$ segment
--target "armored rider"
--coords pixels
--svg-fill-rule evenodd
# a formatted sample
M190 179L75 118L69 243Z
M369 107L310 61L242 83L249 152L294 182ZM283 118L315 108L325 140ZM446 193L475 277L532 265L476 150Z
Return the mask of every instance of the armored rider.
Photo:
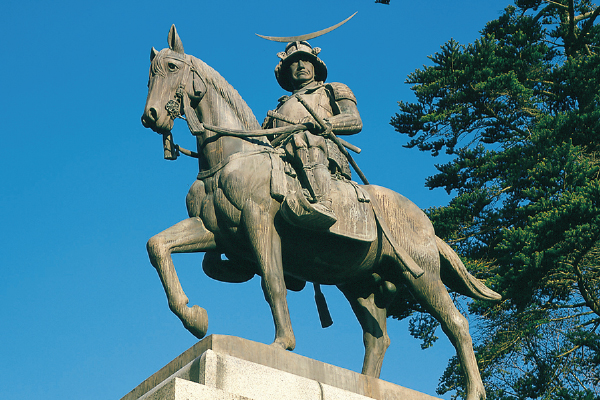
M345 84L333 82L325 84L327 73L326 65L318 56L320 48L313 48L307 41L295 41L287 44L284 52L277 53L280 60L275 69L276 78L281 87L293 95L281 97L275 112L271 112L263 124L263 128L279 127L296 123L306 124L307 130L294 134L281 144L289 160L298 174L308 199L318 214L330 219L332 224L337 220L331 206L332 202L330 191L332 173L336 177L350 179L351 173L347 159L332 140L323 136L323 129L314 119L305 105L300 102L297 96L301 96L303 100L329 127L335 135L348 135L360 132L362 128L362 122L358 111L354 94Z

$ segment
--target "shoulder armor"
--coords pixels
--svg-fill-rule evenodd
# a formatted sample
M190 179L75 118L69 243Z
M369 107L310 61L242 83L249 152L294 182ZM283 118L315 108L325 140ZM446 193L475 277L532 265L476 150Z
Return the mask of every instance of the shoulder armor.
M342 83L336 82L330 82L326 86L333 95L334 100L337 101L345 99L351 100L355 103L357 103L356 97L348 86Z

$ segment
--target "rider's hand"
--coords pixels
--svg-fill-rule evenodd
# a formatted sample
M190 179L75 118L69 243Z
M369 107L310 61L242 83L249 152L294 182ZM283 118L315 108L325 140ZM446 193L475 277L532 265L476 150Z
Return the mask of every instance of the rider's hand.
M309 117L307 117L300 121L301 124L305 126L307 130L314 134L319 134L322 130L320 126L313 120Z

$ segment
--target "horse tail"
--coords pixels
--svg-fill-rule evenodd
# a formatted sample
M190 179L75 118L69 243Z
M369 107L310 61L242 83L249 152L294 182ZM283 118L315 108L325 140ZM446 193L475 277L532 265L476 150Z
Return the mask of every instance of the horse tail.
M464 295L475 299L495 301L501 300L501 295L490 289L468 272L464 264L454 250L440 238L436 236L436 242L441 258L441 268L440 272L443 282L453 290Z

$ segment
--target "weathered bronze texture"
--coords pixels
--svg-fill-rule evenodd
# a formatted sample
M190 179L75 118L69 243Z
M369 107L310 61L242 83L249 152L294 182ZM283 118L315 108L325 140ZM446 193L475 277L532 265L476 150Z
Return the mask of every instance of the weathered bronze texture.
M443 283L461 293L478 299L497 300L501 297L470 275L454 251L436 235L428 218L418 207L403 196L388 189L373 185L358 185L346 179L331 179L331 193L346 193L344 199L331 198L334 206L339 202L349 204L334 210L338 221L330 228L319 230L302 229L289 224L281 215L287 198L295 199L299 208L306 207L303 189L291 170L266 136L255 136L260 126L249 108L236 91L216 72L200 60L184 53L182 43L173 25L168 36L169 48L151 52L149 92L142 120L144 126L163 134L170 133L176 114L185 115L190 130L196 136L200 170L199 179L192 184L187 197L188 218L158 234L148 241L147 248L152 265L156 268L167 296L169 306L189 331L200 339L206 334L208 322L206 311L198 306L188 307L188 299L179 282L171 257L172 253L206 252L203 268L210 277L229 282L242 282L256 274L260 276L265 297L271 308L276 330L273 346L290 351L296 346L286 299L286 287L301 289L307 281L319 284L336 285L348 299L364 332L365 355L362 373L375 377L379 376L384 354L390 342L386 330L386 308L394 301L396 288L407 286L418 301L437 319L455 347L467 380L468 400L484 399L485 393L473 351L467 321L456 308ZM203 124L233 133L226 135L205 128ZM299 129L316 131L314 121ZM410 273L411 262L424 273ZM232 134L241 131L254 131L248 136ZM169 104L170 100L180 105L177 111ZM364 219L362 226L353 223L358 219ZM220 254L225 254L229 260L220 261ZM359 232L362 236L351 238Z

